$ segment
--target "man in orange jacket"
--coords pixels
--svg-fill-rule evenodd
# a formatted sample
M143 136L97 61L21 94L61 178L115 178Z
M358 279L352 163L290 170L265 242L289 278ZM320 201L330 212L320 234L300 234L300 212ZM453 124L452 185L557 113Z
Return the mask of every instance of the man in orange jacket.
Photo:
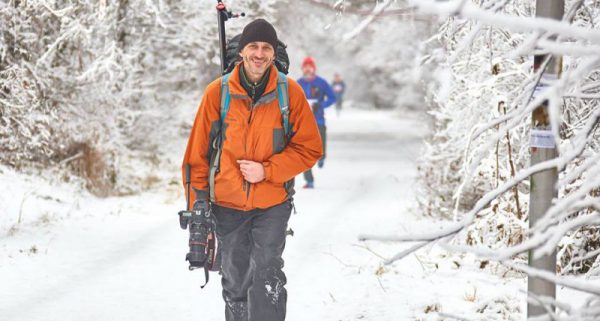
M276 32L272 25L262 19L256 19L244 28L239 45L241 61L229 75L226 87L221 86L222 77L208 85L199 107L189 139L183 165L191 165L191 184L194 191L190 197L195 207L210 207L217 221L216 230L220 248L223 295L226 305L226 321L281 321L285 319L287 293L285 289L286 277L282 270L283 265L282 254L285 243L287 224L293 205L293 178L311 167L322 157L323 150L316 122L302 89L294 80L288 78L289 118L291 133L288 140L284 132L278 97L278 72L273 63L278 42ZM214 176L214 184L209 184L211 154L213 150L210 138L219 127L222 131L222 143L219 172ZM230 93L230 106L220 127L222 88L227 88Z

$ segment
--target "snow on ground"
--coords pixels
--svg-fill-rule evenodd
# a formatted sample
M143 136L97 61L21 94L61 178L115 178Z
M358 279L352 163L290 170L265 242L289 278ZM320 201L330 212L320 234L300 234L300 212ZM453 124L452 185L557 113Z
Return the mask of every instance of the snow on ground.
M288 281L288 320L440 320L435 311L464 316L502 315L490 310L502 305L485 305L490 300L508 301L506 318L496 320L519 320L524 309L524 295L518 292L526 287L523 278L500 278L487 267L481 271L478 261L468 256L450 256L435 248L422 251L390 266L382 266L382 257L388 258L409 245L357 242L357 234L390 233L440 228L443 223L417 217L414 213L416 164L426 127L416 116L396 111L372 111L348 108L339 119L330 109L328 156L323 169L315 169L316 190L298 190L295 201L298 214L291 217L290 226L296 234L289 238L284 256ZM163 188L134 196L99 199L92 197L70 185L56 185L0 167L0 180L2 184L0 230L0 320L39 320L192 320L215 321L224 319L219 276L211 273L211 283L202 291L203 271L188 272L184 257L187 250L187 231L180 230L176 213L184 204L179 181L179 162L186 142L182 140L173 145L173 159L165 172L173 175ZM300 175L296 186L304 184ZM21 224L16 224L21 212Z

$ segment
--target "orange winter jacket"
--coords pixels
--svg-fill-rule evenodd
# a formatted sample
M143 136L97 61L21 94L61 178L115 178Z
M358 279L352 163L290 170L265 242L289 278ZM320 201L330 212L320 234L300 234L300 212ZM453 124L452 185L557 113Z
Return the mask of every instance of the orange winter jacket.
M286 147L277 93L278 71L272 65L269 79L262 97L254 104L240 83L239 70L243 64L238 64L229 77L228 82L231 97L230 108L223 122L224 138L220 163L220 169L215 178L215 197L217 205L246 211L258 208L268 208L283 202L288 198L284 183L310 168L322 157L322 145L317 125L302 88L293 80L288 78L290 114L289 118L292 136ZM183 162L183 178L185 188L185 164L191 164L191 186L197 190L208 192L209 186L208 182L210 165L209 144L211 129L215 131L219 125L220 115L221 77L207 86L200 104L189 139ZM265 180L251 185L245 181L237 163L238 160L249 160L262 163L265 170ZM190 207L196 197L194 191L190 192Z

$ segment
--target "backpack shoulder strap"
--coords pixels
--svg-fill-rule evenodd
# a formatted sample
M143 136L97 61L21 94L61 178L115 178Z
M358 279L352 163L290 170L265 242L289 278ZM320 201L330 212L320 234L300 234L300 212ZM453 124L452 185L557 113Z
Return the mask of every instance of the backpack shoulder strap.
M230 100L231 98L229 90L228 80L230 75L230 72L222 77L221 86L220 109L220 125L222 126L230 106Z
M277 74L279 75L277 85L279 104L280 109L282 117L282 122L285 135L286 139L289 141L291 134L289 119L290 112L289 105L289 101L288 82L287 77L284 73L280 72Z
M221 146L223 139L223 123L229 109L231 96L229 90L228 81L230 74L227 74L222 77L221 83L220 102L220 111L219 128L218 133L210 143L212 145L213 151L210 158L209 181L209 193L210 201L214 203L216 201L215 190L215 176L220 170L220 159L222 146Z
M291 140L292 132L289 120L290 113L288 83L287 76L283 73L279 71L279 75L277 85L279 104L280 109L282 117L282 123L284 131L284 136L287 143ZM284 187L287 193L288 200L292 202L293 207L293 195L295 194L294 187L294 177L292 179L284 183ZM294 209L295 212L295 206Z

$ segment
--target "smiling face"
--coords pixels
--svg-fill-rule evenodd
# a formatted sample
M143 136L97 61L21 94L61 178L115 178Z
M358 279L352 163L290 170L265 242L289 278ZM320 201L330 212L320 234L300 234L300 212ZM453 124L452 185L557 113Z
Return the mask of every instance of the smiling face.
M244 64L243 63L245 73L251 81L256 82L260 80L270 66L274 59L275 52L273 46L266 42L251 42L244 47L240 52L240 56L242 57Z

